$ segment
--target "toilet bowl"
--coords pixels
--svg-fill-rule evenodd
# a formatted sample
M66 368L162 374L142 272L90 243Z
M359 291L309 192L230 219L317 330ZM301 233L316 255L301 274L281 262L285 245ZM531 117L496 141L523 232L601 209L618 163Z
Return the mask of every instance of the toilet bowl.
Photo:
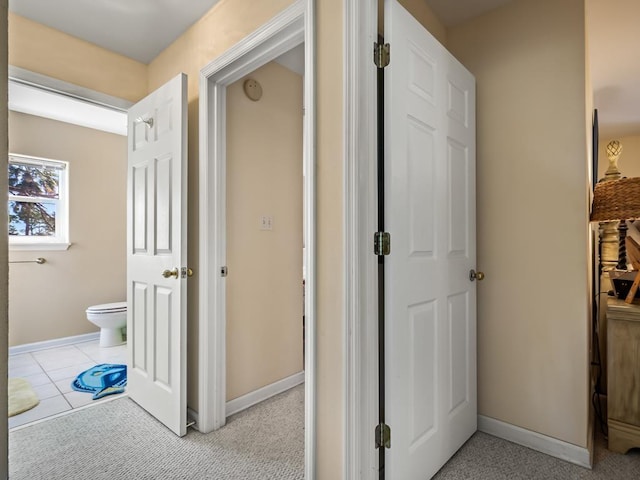
M91 306L86 309L87 319L97 326L101 328L99 347L108 347L120 345L125 343L122 330L126 326L127 316L127 302L118 302Z

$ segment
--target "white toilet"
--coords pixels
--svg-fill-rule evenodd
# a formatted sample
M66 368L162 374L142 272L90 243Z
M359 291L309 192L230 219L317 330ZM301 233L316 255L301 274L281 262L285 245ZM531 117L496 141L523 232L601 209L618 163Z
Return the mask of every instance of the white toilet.
M122 330L126 326L127 316L127 302L117 302L115 303L103 304L91 306L86 309L87 319L96 325L101 328L99 345L102 347L108 347L120 345L125 343Z

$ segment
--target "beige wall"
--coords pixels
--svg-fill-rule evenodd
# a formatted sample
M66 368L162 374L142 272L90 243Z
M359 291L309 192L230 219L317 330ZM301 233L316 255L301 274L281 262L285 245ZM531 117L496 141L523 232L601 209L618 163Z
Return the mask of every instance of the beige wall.
M316 32L317 52L316 61L317 83L316 97L317 105L317 227L317 330L316 334L317 350L316 390L317 398L317 479L322 480L342 479L343 451L342 435L336 433L343 431L343 363L344 287L342 279L343 263L343 157L343 37L343 2L339 0L316 1Z
M628 177L640 177L640 135L627 136L611 138L601 137L599 141L598 156L598 179L603 178L609 164L606 149L607 144L612 140L618 140L623 147L623 151L618 161L618 167L622 175Z
M443 45L446 46L446 36L447 32L445 27L424 0L398 0L398 3L404 7L408 11ZM384 32L384 1L378 1L378 32Z
M141 63L25 18L11 13L9 17L9 64L111 95L132 101L136 101L147 95L147 66Z
M585 61L584 0L519 0L447 31L448 47L477 78L477 183L478 267L488 275L478 289L478 377L479 413L586 448L587 444L589 388L588 373L589 357L588 217L585 114Z
M1 358L7 358L8 352L7 346L8 330L8 307L7 303L8 295L8 266L7 245L8 241L7 220L7 209L1 209L0 214L0 354ZM0 171L0 196L6 199L7 191L6 173L7 171L7 106L6 102L0 102L0 160ZM7 0L0 0L0 41L0 78L7 78ZM8 424L7 417L3 414L0 421L0 467L0 478L8 478L8 447L7 428ZM0 362L0 411L7 411L7 385L8 367L7 362ZM7 98L7 82L0 82L0 98Z
M258 81L264 93L259 101L252 101L245 94L243 88L244 78L229 86L227 93L227 265L230 273L226 280L227 312L227 401L303 371L302 286L303 206L302 185L302 132L303 82L301 76L272 61L246 77ZM260 230L260 219L264 214L273 218L272 231Z
M446 28L441 22L424 0L398 0L398 2L418 20L442 45L446 46L447 33ZM384 3L382 0L379 4L381 10ZM382 18L381 14L378 18Z
M86 319L85 310L89 305L126 300L126 162L127 156L126 137L20 113L9 112L9 148L12 153L69 161L70 209L70 235L71 247L65 251L10 251L10 260L29 260L41 256L47 259L47 264L14 264L10 266L9 289L9 342L11 346L98 331L97 327Z

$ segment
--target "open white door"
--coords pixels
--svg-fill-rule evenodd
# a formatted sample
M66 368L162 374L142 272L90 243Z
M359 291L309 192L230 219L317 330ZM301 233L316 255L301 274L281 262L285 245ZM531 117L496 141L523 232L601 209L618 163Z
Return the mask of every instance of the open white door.
M391 445L385 456L386 479L426 480L435 474L477 429L476 354L476 282L470 281L470 270L476 268L475 226L475 79L395 0L385 0L385 41L390 44L390 63L385 69L385 227L391 236L391 252L386 258L385 327L386 423L391 429Z
M186 434L186 357L187 246L186 237L187 209L186 192L187 170L187 76L181 74L130 108L128 115L127 290L128 382L127 391L132 399L180 437Z

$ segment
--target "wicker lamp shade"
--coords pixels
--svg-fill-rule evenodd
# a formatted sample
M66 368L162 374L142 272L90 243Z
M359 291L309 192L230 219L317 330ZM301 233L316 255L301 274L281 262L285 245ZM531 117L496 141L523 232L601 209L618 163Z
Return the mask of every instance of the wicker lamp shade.
M599 183L595 185L593 203L590 219L593 222L604 222L626 220L640 219L640 177L634 177L632 178L625 178L613 181Z

